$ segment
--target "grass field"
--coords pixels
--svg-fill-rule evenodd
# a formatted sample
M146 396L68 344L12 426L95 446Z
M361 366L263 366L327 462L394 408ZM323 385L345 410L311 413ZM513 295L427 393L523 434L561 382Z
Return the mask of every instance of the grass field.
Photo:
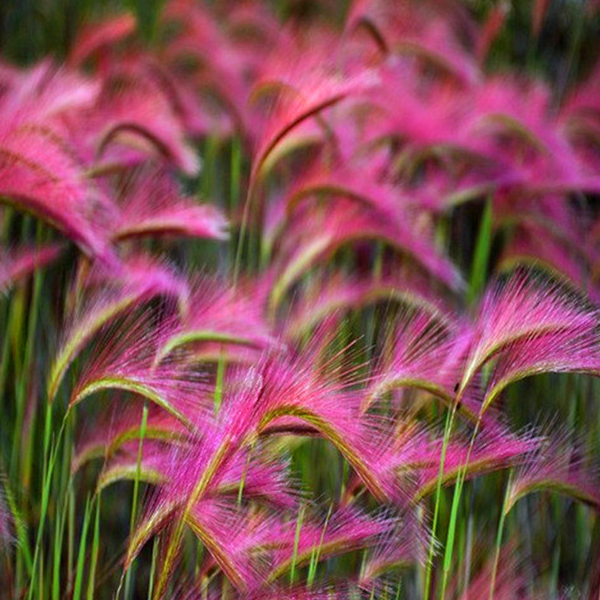
M0 598L35 600L150 599L221 600L462 599L599 599L600 592L600 140L599 4L590 0L496 2L445 0L214 1L186 0L120 2L4 0L0 13Z

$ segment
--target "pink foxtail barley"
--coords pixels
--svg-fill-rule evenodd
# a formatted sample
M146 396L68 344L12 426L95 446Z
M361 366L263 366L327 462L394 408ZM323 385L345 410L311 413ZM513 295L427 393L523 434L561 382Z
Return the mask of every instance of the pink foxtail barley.
M21 13L7 0L0 10L0 168L0 584L10 599L183 598L191 600L598 597L600 574L589 567L600 558L597 380L600 369L599 257L600 111L596 39L598 3L529 2L525 8L447 0L354 0L349 3L175 0L139 3L134 12L86 15L86 0L65 17L45 7L42 30L54 58L35 57L40 23L18 24Z

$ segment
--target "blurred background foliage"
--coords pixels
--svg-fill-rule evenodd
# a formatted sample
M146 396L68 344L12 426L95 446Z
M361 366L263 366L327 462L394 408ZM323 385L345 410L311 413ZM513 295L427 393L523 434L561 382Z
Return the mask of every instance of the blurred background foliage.
M538 0L462 0L465 7L481 21L495 7L500 6L507 10L507 20L490 53L488 66L492 69L501 69L508 65L534 72L564 87L569 79L583 76L594 63L597 56L597 39L600 34L600 18L598 12L590 10L596 0L554 0L550 2L538 36L532 33L532 12ZM152 42L165 0L3 0L0 4L0 51L3 57L23 63L31 62L50 53L59 58L66 55L82 23L125 8L136 14L141 34L148 44ZM342 23L350 2L346 0L270 0L270 4L283 21L290 19L302 20L323 19ZM227 2L221 0L203 0L208 3L227 11Z

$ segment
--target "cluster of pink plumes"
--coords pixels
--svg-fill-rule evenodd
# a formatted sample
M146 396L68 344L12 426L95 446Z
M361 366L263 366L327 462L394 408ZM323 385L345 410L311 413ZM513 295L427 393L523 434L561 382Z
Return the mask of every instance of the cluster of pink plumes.
M458 1L355 0L340 27L327 20L283 26L262 2L224 2L211 9L195 0L170 0L163 9L160 39L149 47L140 41L132 15L117 15L84 27L62 66L48 59L24 69L0 63L0 198L7 232L23 211L39 221L35 244L14 240L1 252L0 283L7 297L42 272L51 315L50 358L30 392L76 420L72 474L96 464L96 493L124 479L144 482L148 490L121 561L125 573L151 540L159 540L153 591L155 598L293 599L394 598L399 571L414 568L439 590L444 552L452 542L439 527L437 499L453 484L459 507L463 482L494 471L510 471L506 493L497 497L504 515L530 491L559 492L599 510L600 485L590 452L567 431L513 425L505 400L508 386L534 375L552 372L600 374L600 222L581 203L600 190L600 70L567 91L559 101L550 86L518 72L487 73L486 60L507 14L499 7L480 25ZM453 565L443 590L462 598L527 598L535 596L535 575L520 564L514 538L494 558L493 539L481 539L487 555L460 584ZM295 481L293 451L317 436L330 444L336 495L319 494ZM470 271L474 248L455 248L457 215L470 207L491 241L487 259ZM0 497L0 549L14 544L16 526L5 494ZM204 550L194 572L184 568L183 549L192 534ZM211 262L199 260L197 237L212 241ZM353 571L335 570L336 556L355 553ZM197 182L212 179L211 197L198 198Z

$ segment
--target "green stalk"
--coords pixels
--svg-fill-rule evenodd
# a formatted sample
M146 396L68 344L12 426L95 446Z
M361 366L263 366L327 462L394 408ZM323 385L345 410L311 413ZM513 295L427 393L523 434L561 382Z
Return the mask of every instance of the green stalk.
M99 553L100 533L101 494L101 490L97 496L92 547L90 571L89 576L87 594L87 600L94 600L94 594L95 580Z
M450 519L444 555L442 589L442 593L441 597L445 598L446 589L452 558L455 539L458 511L462 490L468 467L475 439L477 435L481 421L478 419L475 425L464 464L459 469L453 496Z
M91 512L92 511L93 501L88 497L85 510L80 540L77 562L74 589L72 599L75 600L80 600L83 582L83 574L85 566L85 562L87 541L87 534Z
M512 480L512 470L509 474L504 496L503 504L501 512L496 536L495 545L494 563L493 564L490 582L489 600L493 600L495 592L495 588L499 561L505 520L507 513L507 508Z
M136 467L136 473L134 481L134 485L129 529L132 533L134 530L135 524L137 517L137 513L139 489L139 483L141 475L141 468L143 445L147 427L148 409L147 401L145 400L142 415L142 419L140 425L140 429ZM126 574L125 579L125 591L124 596L126 599L130 598L133 573L135 565L131 565Z
M33 290L31 304L29 310L24 360L25 369L21 375L21 379L19 383L19 394L17 399L18 405L24 407L27 403L27 393L28 387L27 383L31 380L31 374L33 371L32 359L38 320L40 296L41 292L43 275L37 270L34 275ZM31 423L29 423L24 451L24 464L22 468L22 480L24 489L29 489L29 485L31 474L33 451L33 436L36 411L32 411ZM16 431L22 431L22 429L16 429Z
M43 569L44 561L44 555L42 549L42 557L39 564L38 581L37 579L38 585L38 589L39 591L37 595L37 600L44 600L45 595L44 574L44 567Z
M67 512L67 571L68 575L67 580L67 589L69 593L72 593L73 581L72 575L74 571L76 523L75 522L75 492L72 480L68 486L66 502L68 507Z
M222 400L226 365L226 351L222 346L217 365L217 370L213 402L214 414L217 415L219 411Z
M233 273L232 278L234 287L237 286L241 264L241 260L248 222L249 216L249 208L252 197L251 192L253 191L249 188L248 194L245 200L244 205L241 224L238 239L233 268Z
M237 505L241 506L243 496L243 492L247 475L248 470L251 457L254 447L254 443L251 444L248 450L248 455L245 462L244 468L240 482L239 489L238 487Z
M438 524L443 477L446 454L450 436L456 411L456 402L447 414L442 445L436 490L435 502L431 536L428 551L425 577L424 598L429 598L432 592L431 585L433 561L433 557L435 549L435 537Z
M478 297L485 285L487 269L493 237L493 207L492 198L490 197L485 204L482 218L478 233L475 251L473 259L467 296L468 303L472 305Z
M156 537L153 543L150 574L149 579L148 597L147 595L148 600L152 599L156 569L156 564L158 555L159 537Z
M18 343L15 347L15 378L17 410L17 416L14 430L11 467L12 474L17 467L17 457L25 456L25 462L27 459L28 449L23 447L23 436L27 399L27 383L31 380L33 351L35 339L35 332L37 325L37 319L41 278L40 272L36 270L32 290L32 296L27 315L26 335L21 363L18 359L18 350L21 346L21 335L23 322L25 318L26 304L24 293L25 288L21 288L17 297L19 304L19 322ZM38 220L36 228L36 243L41 242L41 224ZM27 482L22 475L28 470L26 465L25 470L21 469L21 478L23 489L28 490ZM27 218L23 222L22 233L26 235L27 223ZM31 429L28 434L30 439Z
M333 502L329 508L321 534L318 547L312 550L306 584L308 588L312 587L316 575L317 569L321 554L324 538L326 531L333 509Z
M486 274L493 236L493 211L492 198L489 198L486 202L478 234L471 272L467 297L469 304L473 304L479 296L485 285ZM451 512L443 563L442 591L441 598L445 597L446 589L455 539L458 511L462 489L471 454L480 423L478 418L472 435L465 463L458 471L451 508ZM433 535L437 525L437 518L439 495L441 487L441 482L438 478L438 491L436 495L436 505L434 515ZM444 461L450 430L445 431L442 452ZM429 563L426 575L426 594L429 594L430 576L430 567ZM458 404L458 398L452 409L452 421ZM430 544L429 555L429 560L432 560L432 544ZM441 459L440 468L440 478L443 474L443 464Z
M37 571L38 563L42 545L43 534L48 508L52 479L58 453L58 449L61 442L67 420L70 414L68 410L64 418L55 443L50 452L48 459L44 459L44 465L42 481L42 496L40 516L33 559L31 584L29 588L27 596L28 600L32 600L36 588L35 581L35 575ZM52 405L46 404L46 420L44 438L44 456L46 456L50 442L51 417Z
M294 584L297 557L298 553L299 540L305 509L303 505L299 511L296 523L295 535L294 540L294 546L290 570L290 586Z
M53 562L52 593L52 600L59 600L61 591L60 580L60 570L62 554L62 543L63 543L68 503L63 498L63 507L62 512L57 514L54 537Z
M21 398L20 388L19 383L23 381L22 371L23 371L18 350L21 345L21 333L23 328L24 308L23 290L21 287L14 296L11 305L11 313L10 330L6 336L11 338L15 381L15 394L17 399ZM24 402L17 402L16 407L16 415L13 433L13 439L9 472L11 477L16 477L18 470L21 453L19 449L21 443L25 410Z
M462 589L463 595L468 586L470 578L472 560L473 532L474 526L473 503L474 496L473 492L474 488L473 487L470 500L470 509L467 527L466 546L466 554L464 562L464 577Z

